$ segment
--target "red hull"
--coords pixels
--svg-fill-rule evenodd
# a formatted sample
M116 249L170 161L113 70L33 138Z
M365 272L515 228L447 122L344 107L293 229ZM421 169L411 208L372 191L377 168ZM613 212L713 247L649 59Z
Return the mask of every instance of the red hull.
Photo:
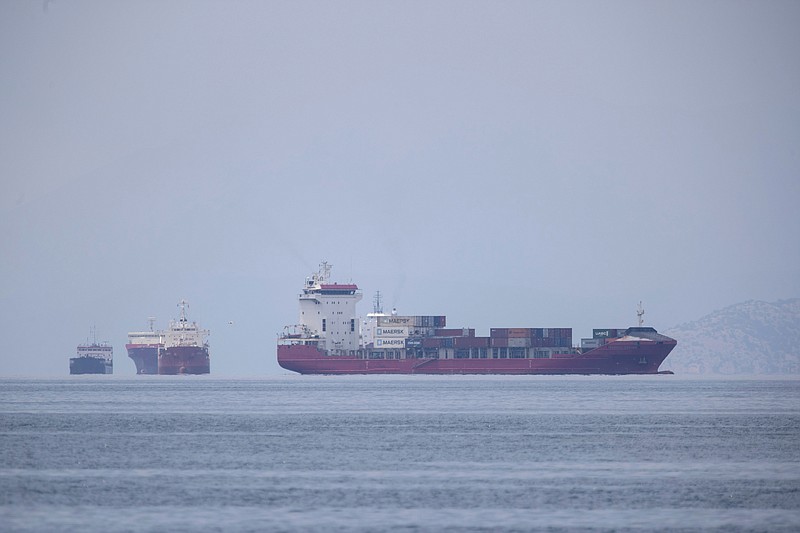
M163 375L188 374L206 374L210 373L210 360L207 348L194 346L175 346L161 349L158 355L158 374Z
M495 359L365 359L349 356L329 356L312 345L278 345L278 362L283 368L303 374L613 374L656 374L660 365L677 343L673 340L665 341L613 342L582 354L557 355L551 358Z

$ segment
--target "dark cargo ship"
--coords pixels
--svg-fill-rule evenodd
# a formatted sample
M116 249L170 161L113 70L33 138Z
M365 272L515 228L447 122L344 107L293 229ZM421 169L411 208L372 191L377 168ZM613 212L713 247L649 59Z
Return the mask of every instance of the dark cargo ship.
M77 347L77 357L70 358L70 374L74 375L83 374L113 374L113 348L106 342L98 342L94 340L90 343L88 342Z
M303 374L656 374L661 364L675 346L677 341L641 324L642 309L639 309L639 327L594 330L592 338L581 339L581 346L572 346L572 328L492 328L488 337L475 336L475 330L470 328L446 328L446 316L400 316L395 313L385 314L378 307L362 322L356 318L355 308L362 295L356 285L329 283L330 265L322 263L320 270L307 279L299 297L300 323L286 328L286 332L278 338L277 358L283 368Z

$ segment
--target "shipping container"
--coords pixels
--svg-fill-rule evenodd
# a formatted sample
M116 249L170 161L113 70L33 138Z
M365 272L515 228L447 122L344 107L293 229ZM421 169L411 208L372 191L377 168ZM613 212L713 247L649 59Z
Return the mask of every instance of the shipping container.
M557 339L550 337L546 337L544 338L540 338L532 339L532 343L534 347L554 347L558 346Z
M434 331L434 336L447 337L474 337L475 334L475 330L470 328L439 328Z
M514 337L510 335L508 339L508 346L518 348L525 348L530 347L531 343L531 339L527 337Z
M581 341L581 347L584 349L593 349L597 348L602 345L604 339L598 338L594 338L590 339L584 338Z
M508 338L529 338L531 332L530 328L508 328Z
M508 347L509 340L508 337L492 337L490 342L492 347Z
M472 348L489 347L489 337L455 337L454 340L454 344L456 348Z
M442 345L442 338L434 338L422 338L422 348L440 348Z
M410 316L388 315L377 317L377 323L381 326L399 326L425 328L445 327L446 319L444 316Z
M593 329L593 338L615 338L623 336L627 328L605 328L601 329Z
M383 349L390 348L405 348L405 338L377 338L374 342L374 347Z
M388 316L378 316L378 326L402 326L411 327L416 326L416 322L415 317L405 316L390 315Z
M404 338L408 336L408 328L404 327L396 326L381 326L376 328L376 337L400 337Z
M491 328L490 331L490 337L495 338L507 338L508 336L508 332L509 328Z

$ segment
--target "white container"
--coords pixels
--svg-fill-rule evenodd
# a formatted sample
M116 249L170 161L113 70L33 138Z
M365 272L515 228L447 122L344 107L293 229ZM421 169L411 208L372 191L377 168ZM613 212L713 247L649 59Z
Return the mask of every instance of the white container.
M377 326L375 336L380 338L381 337L385 337L404 338L408 337L408 328L400 326Z
M395 349L401 349L405 348L405 344L406 342L405 338L376 338L374 342L374 348L390 349L388 348Z

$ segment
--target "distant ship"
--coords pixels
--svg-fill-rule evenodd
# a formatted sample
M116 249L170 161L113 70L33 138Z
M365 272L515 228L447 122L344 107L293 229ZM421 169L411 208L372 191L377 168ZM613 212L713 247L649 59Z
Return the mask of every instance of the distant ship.
M83 374L113 374L113 348L106 342L97 342L95 337L91 343L88 342L77 346L77 357L70 358L70 374L74 375Z
M161 331L154 331L154 326L155 318L149 317L149 331L129 332L128 337L129 342L125 345L128 355L135 364L137 374L158 374L158 350L164 346L164 333Z
M363 297L356 284L331 283L329 279L331 266L323 261L319 271L307 279L299 297L300 319L298 324L288 327L278 340L277 359L283 368L303 374L656 374L661 364L678 342L642 324L643 310L639 307L639 327L594 329L592 338L581 339L581 347L572 347L572 328L491 328L489 337L478 337L472 328L446 329L446 316L403 316L383 313L379 305L362 322L356 315L356 304Z
M183 299L178 305L180 309L180 319L170 321L169 329L164 332L163 345L158 348L158 361L157 368L158 374L210 374L210 363L209 346L206 339L209 334L207 330L200 329L196 322L189 322L186 313L188 303Z

